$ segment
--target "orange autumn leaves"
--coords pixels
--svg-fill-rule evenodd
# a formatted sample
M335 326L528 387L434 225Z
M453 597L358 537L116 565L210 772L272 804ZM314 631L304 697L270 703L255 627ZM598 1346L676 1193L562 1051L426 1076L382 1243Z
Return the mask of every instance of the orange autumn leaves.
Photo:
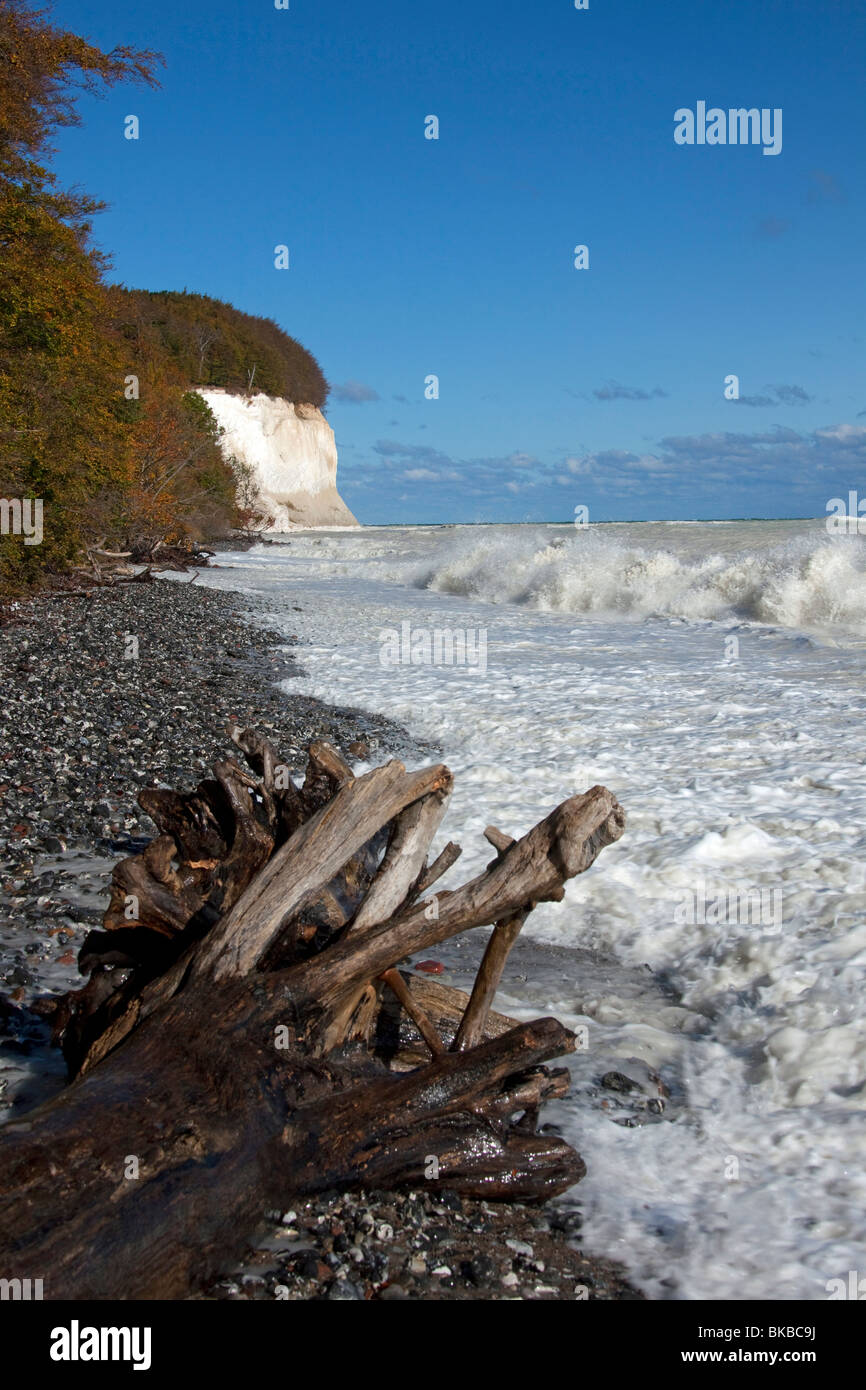
M75 94L129 79L154 84L155 55L120 49L108 54L51 24L46 12L20 0L0 0L0 271L0 497L42 497L47 521L42 545L25 548L14 535L0 536L0 583L13 588L69 561L85 539L89 505L102 488L121 485L126 469L127 429L122 402L122 349L112 329L102 258L88 247L89 218L101 205L81 192L62 190L47 165L53 133L76 123Z
M51 23L49 12L23 0L0 0L0 353L0 498L42 498L44 506L44 540L26 547L20 536L0 534L0 589L18 589L75 560L89 543L143 552L156 541L215 537L246 518L236 505L234 472L222 456L215 419L192 385L223 385L233 390L255 389L320 406L329 388L314 357L270 320L253 318L227 304L196 294L126 290L106 283L107 260L89 246L90 219L103 206L83 191L61 189L48 164L56 131L79 122L76 97L128 81L155 86L159 55L120 47L108 53Z

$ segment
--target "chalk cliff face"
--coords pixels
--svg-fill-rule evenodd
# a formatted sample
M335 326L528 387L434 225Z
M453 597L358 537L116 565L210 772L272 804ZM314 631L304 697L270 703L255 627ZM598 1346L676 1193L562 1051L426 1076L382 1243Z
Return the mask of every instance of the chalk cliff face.
M319 409L258 393L250 398L210 387L199 391L224 431L222 446L227 459L233 456L251 468L261 510L272 519L269 531L282 532L299 527L355 526L359 524L339 496L336 485L337 455L334 432Z

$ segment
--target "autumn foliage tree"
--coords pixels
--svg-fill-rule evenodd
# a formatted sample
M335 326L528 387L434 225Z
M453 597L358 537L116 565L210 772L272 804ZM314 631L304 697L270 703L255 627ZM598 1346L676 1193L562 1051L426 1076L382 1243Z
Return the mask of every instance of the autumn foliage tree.
M242 392L251 389L321 408L327 401L328 384L314 356L270 319L246 314L230 304L205 295L183 291L123 290L116 299L117 327L134 353L163 359L187 383Z
M110 308L103 281L104 259L89 246L90 219L101 205L83 193L61 189L47 164L55 131L78 123L75 96L130 79L153 84L157 55L120 48L106 54L83 38L54 27L44 9L36 9L22 0L0 0L0 72L4 99L0 103L0 497L42 497L45 511L45 539L40 547L23 547L17 537L4 537L0 543L0 580L19 582L69 559L80 545L89 500L104 486L120 483L126 465L121 352L110 326Z
M112 536L116 545L134 556L148 554L159 540L177 543L187 539L202 540L223 534L228 525L237 521L236 480L222 453L219 426L204 400L173 378L158 362L149 364L141 383L140 400L130 403L124 454L125 467L119 483L107 480L91 503L91 518L103 536Z
M106 283L107 260L90 245L91 218L104 205L80 191L62 189L48 165L56 132L80 122L75 99L129 81L155 86L159 55L122 46L107 52L51 23L49 11L22 0L0 1L0 498L43 499L44 541L26 547L19 536L0 535L0 587L19 587L69 563L89 544L102 541L139 551L159 540L220 535L240 519L235 500L235 478L220 449L215 419L191 386L213 384L244 390L251 378L258 389L322 405L328 389L316 359L270 320L256 319L208 297L176 292L129 291Z

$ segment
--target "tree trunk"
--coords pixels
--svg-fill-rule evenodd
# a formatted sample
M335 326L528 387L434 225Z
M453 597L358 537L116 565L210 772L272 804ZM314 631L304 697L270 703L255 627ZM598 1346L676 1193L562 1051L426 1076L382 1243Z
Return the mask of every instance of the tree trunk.
M161 833L142 854L117 865L104 931L90 933L79 958L89 983L60 1002L54 1024L73 1078L62 1094L0 1130L0 1266L6 1277L42 1278L46 1298L183 1298L238 1255L266 1209L333 1187L422 1185L495 1198L542 1200L579 1180L585 1170L579 1156L558 1137L535 1132L540 1104L566 1091L569 1073L543 1064L574 1049L574 1036L552 1018L519 1025L489 1011L505 960L525 917L539 901L562 899L564 880L585 870L622 833L625 816L610 792L598 786L565 802L520 840L488 831L498 855L481 875L455 891L429 892L460 852L451 844L429 868L426 856L451 792L451 774L441 765L410 773L395 761L356 779L335 750L313 743L303 788L296 787L271 745L251 731L231 730L254 775L227 759L191 794L146 790L140 799ZM397 970L404 957L473 927L495 925L471 996Z

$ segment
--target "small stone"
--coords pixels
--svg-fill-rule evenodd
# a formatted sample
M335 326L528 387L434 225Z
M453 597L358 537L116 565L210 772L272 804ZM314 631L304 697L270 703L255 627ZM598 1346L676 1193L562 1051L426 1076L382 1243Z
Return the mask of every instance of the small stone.
M486 1255L482 1254L474 1257L468 1264L467 1270L470 1281L477 1287L483 1287L492 1284L497 1274L497 1266L493 1259Z
M568 1235L573 1235L580 1231L582 1226L582 1213L569 1209L554 1209L548 1215L550 1230Z
M415 969L430 974L443 974L445 968L442 962L430 959L416 963Z
M329 1288L327 1298L331 1301L354 1301L363 1300L363 1294L357 1285L346 1279L338 1278Z
M443 1264L436 1267L432 1271L432 1275L439 1277L450 1277L452 1273L451 1268L447 1265Z
M369 1254L366 1262L369 1280L376 1286L386 1283L390 1262L388 1256L381 1251L374 1251Z
M392 1240L394 1236L394 1231L392 1226L388 1223L382 1223L376 1227L375 1234L377 1239L381 1241Z
M601 1079L601 1084L604 1088L621 1093L625 1093L640 1089L637 1083L623 1073L615 1071L611 1071L604 1074Z
M421 1276L427 1273L427 1268L426 1260L420 1256L413 1256L409 1261L407 1266L408 1270L412 1275Z
M502 1277L501 1282L505 1287L513 1287L517 1285L519 1281L517 1275L512 1271Z
M409 1295L406 1289L399 1284L389 1284L379 1292L379 1298L382 1300L392 1301L405 1300L409 1299Z
M438 1200L441 1206L453 1212L458 1213L462 1213L462 1201L458 1194L450 1190L446 1190L438 1195Z
M530 1260L533 1258L534 1252L533 1246L529 1243L514 1239L507 1239L506 1244L509 1249L513 1251L515 1255L522 1256Z
M22 986L33 984L35 978L31 973L19 966L16 966L7 972L5 979L9 984Z

